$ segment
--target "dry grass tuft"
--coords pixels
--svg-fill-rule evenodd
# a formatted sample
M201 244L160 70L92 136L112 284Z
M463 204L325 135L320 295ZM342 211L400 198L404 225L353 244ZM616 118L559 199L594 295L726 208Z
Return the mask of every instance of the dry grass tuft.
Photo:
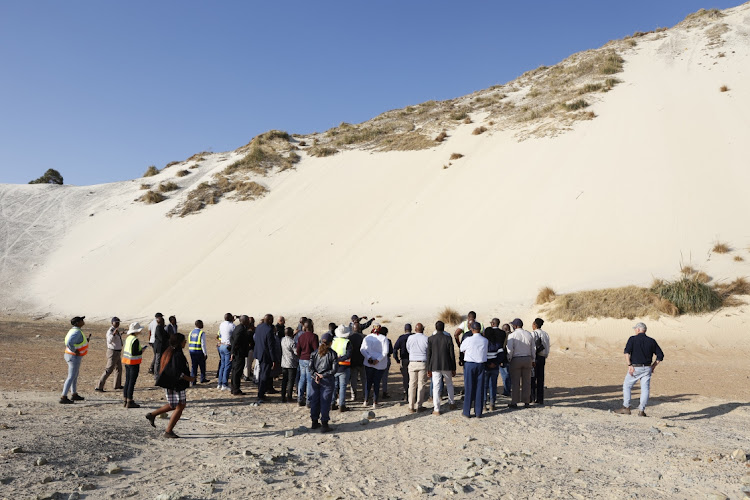
M733 260L737 262L743 262L744 260L744 259L742 256L738 255L735 256L734 256Z
M714 288L721 298L725 300L734 295L750 295L750 282L744 277L740 277L729 283L720 283L715 285Z
M176 177L184 177L190 174L189 170L180 170L176 173Z
M427 136L419 132L414 131L385 137L381 139L378 149L380 151L409 151L427 149L435 146L435 143Z
M175 216L183 217L199 211L209 205L216 204L225 194L234 193L234 198L239 201L244 201L257 199L269 192L268 188L256 182L227 176L220 174L216 174L213 182L203 182L187 194L186 199L178 206L168 213L169 216Z
M454 309L450 307L446 306L438 315L438 320L442 321L446 325L458 325L462 320L462 316Z
M298 145L301 147L307 146L307 145L306 141L302 140L304 141L299 141Z
M680 273L687 276L697 273L697 270L691 266L687 265L689 266L681 266Z
M606 317L620 319L626 318L631 320L637 317L652 317L657 318L662 314L674 315L678 314L678 308L667 299L663 299L648 289L634 286L618 288L584 291L561 295L555 299L550 310L547 314L552 320L575 321L584 321L589 318L597 318Z
M177 161L173 161L168 163L167 163L164 168L165 169L178 164L181 162Z
M550 287L543 287L539 292L536 299L536 304L540 305L548 303L554 301L557 295L555 291Z
M154 165L150 165L147 169L143 176L144 177L149 177L157 175L159 171Z
M173 191L179 189L178 185L170 181L171 182L167 182L159 184L158 188L160 192L164 193L165 192Z
M720 88L720 92L727 92L729 89L727 85L722 85Z
M473 123L472 119L470 117L466 117L463 121L464 124L469 124Z
M456 160L462 158L464 155L460 153L452 153L449 159L452 160Z
M144 183L140 185L140 189L142 190L146 190L151 188L151 184L148 184Z
M237 200L244 201L258 199L270 191L265 186L253 181L243 181L237 183L235 187L235 194Z
M311 156L318 157L326 157L334 155L339 151L334 148L318 146L317 145L310 148L308 152Z
M569 103L562 102L561 105L562 108L568 111L575 111L590 106L584 99L579 99Z
M472 131L472 135L479 135L487 131L488 130L485 126L481 126L476 128Z
M143 195L138 199L147 204L156 204L163 201L167 198L160 193L149 190Z
M436 142L443 142L448 136L449 135L445 132L447 131L441 131L439 135L433 140Z
M731 248L725 243L721 242L717 242L712 249L712 252L720 254L725 254L730 252Z

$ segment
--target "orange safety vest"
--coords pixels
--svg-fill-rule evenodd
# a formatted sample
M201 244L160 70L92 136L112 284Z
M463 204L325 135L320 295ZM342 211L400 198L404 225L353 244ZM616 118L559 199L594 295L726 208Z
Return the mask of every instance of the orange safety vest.
M69 354L76 356L86 356L88 349L88 340L78 327L74 327L70 329L65 338L65 342L66 348L64 353ZM67 346L70 339L75 333L81 333L83 340L81 343L74 344L74 348L79 351L78 353L70 350Z

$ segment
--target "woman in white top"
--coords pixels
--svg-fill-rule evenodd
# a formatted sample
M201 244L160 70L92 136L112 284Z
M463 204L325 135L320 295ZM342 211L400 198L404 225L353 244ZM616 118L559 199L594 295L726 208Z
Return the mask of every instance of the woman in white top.
M387 339L385 335L388 331L387 327L382 327L376 332L371 333L363 340L360 351L364 357L364 361L366 376L366 383L364 397L364 405L367 406L370 394L373 396L373 409L377 404L377 400L383 375L387 367L389 347Z

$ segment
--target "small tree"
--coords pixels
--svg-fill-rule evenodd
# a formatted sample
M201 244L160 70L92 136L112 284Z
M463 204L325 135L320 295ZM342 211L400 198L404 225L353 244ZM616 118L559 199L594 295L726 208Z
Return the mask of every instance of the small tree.
M63 177L57 170L53 169L48 169L42 176L36 179L29 182L29 184L54 184L63 185Z

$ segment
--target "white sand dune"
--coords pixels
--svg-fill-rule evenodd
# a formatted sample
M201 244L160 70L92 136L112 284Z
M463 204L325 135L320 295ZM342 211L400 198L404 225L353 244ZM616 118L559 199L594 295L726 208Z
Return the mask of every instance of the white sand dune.
M456 127L445 142L427 150L402 152L348 150L327 158L304 157L295 169L259 179L271 189L265 198L247 203L224 200L184 219L165 216L191 188L239 157L238 153L213 154L187 177L176 179L174 166L149 179L85 187L0 185L1 305L6 313L34 314L147 317L157 310L189 317L217 318L224 312L302 312L318 316L341 314L422 315L429 320L444 305L502 315L528 310L540 286L551 285L559 292L650 282L653 276L674 277L682 260L720 279L750 274L750 195L750 5L744 4L707 27L679 28L639 38L636 46L625 51L621 84L592 101L593 120L576 122L569 131L552 137L518 140L518 130L496 130L473 136L472 129L488 120L484 114L472 114L473 123ZM134 202L142 182L155 183L169 178L183 188L157 206ZM718 22L728 24L720 46L712 45L705 31ZM728 242L736 250L726 256L709 253L717 240ZM452 152L465 155L444 169Z

